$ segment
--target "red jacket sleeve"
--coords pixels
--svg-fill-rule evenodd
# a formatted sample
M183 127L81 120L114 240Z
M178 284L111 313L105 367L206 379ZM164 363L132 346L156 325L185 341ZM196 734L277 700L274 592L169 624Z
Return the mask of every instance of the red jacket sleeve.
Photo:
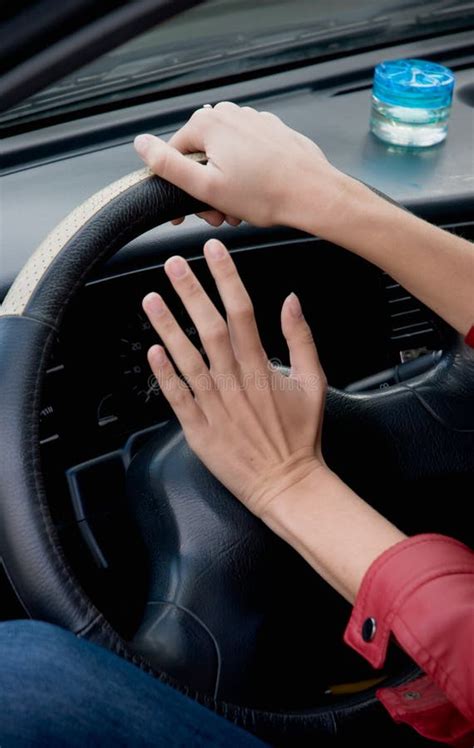
M344 637L346 642L360 653L376 668L382 667L385 659L391 634L427 675L404 687L380 689L377 695L395 719L409 723L424 736L454 745L474 745L474 553L459 541L439 535L420 535L405 540L388 549L371 565L364 578Z
M465 338L465 340L466 344L473 348L474 348L474 326L473 324Z

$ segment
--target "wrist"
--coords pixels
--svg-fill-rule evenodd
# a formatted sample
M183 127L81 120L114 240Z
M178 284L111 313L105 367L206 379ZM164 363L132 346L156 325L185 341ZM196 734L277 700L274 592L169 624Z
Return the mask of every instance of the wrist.
M385 550L405 537L398 529L355 494L356 493L324 464L292 488L279 494L267 507L261 518L269 528L295 549L322 577L350 602L354 601L363 578L371 563Z
M257 516L268 525L273 515L278 516L279 512L278 506L284 506L297 496L306 495L308 491L312 491L314 486L317 482L317 475L328 470L323 460L314 455L296 456L280 464L275 468L266 472L265 477L256 484L252 486L252 490L248 497L239 497L242 502Z
M280 201L281 208L278 223L292 227L333 241L337 241L338 230L341 226L341 214L348 215L353 209L358 185L356 181L333 166L329 163L325 163L323 168L318 164L310 163L303 168L299 169L293 180L288 183L286 198Z
M271 500L266 503L264 508L260 514L260 518L279 535L289 542L289 538L296 519L305 515L309 505L315 506L318 502L319 497L326 493L329 485L335 482L343 483L329 468L324 462L315 458L312 469L298 479L285 487L274 495Z
M342 246L378 264L380 248L380 233L386 230L387 222L400 223L400 209L371 190L368 186L340 171L328 163L323 170L313 164L299 174L292 188L292 198L281 202L288 206L282 222L286 224Z

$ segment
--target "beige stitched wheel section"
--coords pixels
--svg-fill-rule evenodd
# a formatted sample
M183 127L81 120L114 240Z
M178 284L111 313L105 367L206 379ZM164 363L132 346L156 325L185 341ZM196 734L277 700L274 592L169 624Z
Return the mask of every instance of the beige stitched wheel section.
M104 188L90 197L81 205L75 209L47 236L22 269L11 286L0 308L0 316L21 316L24 312L33 293L51 264L71 238L99 211L120 194L152 176L153 172L146 167L129 174ZM191 159L203 164L207 161L205 153L194 153L186 155Z
M48 268L67 243L93 216L118 195L152 175L148 169L140 169L120 179L96 193L75 209L51 232L46 237L22 269L11 286L0 309L0 316L11 315L22 315L32 294Z

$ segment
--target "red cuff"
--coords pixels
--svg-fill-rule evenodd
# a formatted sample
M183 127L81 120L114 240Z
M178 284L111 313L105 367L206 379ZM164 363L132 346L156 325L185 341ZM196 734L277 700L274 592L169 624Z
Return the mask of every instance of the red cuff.
M474 556L470 549L456 540L435 534L415 536L396 544L374 561L363 579L352 614L344 636L344 640L378 669L384 664L390 636L394 635L400 645L425 672L440 696L445 698L444 713L449 710L462 735L466 725L474 725ZM415 714L406 708L404 720L415 726ZM424 699L415 706L426 716L428 703ZM382 691L387 709L390 701L387 689ZM442 709L438 707L440 730L443 724ZM428 698L434 697L431 689Z
M465 341L467 345L473 348L474 348L474 324L470 329L465 338Z
M364 576L350 620L344 635L344 641L366 658L373 667L380 668L384 664L394 619L398 615L407 599L421 587L432 579L442 576L449 570L450 574L459 570L460 573L473 570L473 555L470 549L457 540L434 534L424 534L403 540L390 548L374 561Z
M474 729L472 723L463 716L448 700L445 695L432 681L428 676L424 675L399 687L378 689L376 695L392 717L396 722L408 724L426 738L451 745L457 748L473 748L474 742Z

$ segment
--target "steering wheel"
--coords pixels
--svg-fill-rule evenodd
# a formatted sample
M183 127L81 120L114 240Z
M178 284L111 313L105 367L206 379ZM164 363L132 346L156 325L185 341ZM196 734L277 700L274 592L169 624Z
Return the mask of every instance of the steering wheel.
M275 745L316 745L318 735L326 740L365 737L369 720L371 733L388 738L396 728L375 697L375 688L312 708L272 708L257 700L255 677L262 662L262 629L283 618L295 637L299 624L294 612L299 610L291 585L300 573L305 582L297 587L302 597L313 594L310 579L317 576L284 544L243 508L205 469L187 447L181 432L172 424L158 430L133 460L127 475L131 514L141 535L148 560L148 601L133 640L125 642L83 590L58 539L44 486L39 445L39 413L45 369L53 342L60 330L65 308L97 266L140 234L166 221L204 210L206 206L145 169L133 173L107 187L78 207L47 237L16 278L0 310L0 551L8 577L29 615L63 627L114 652L164 680ZM417 379L371 395L353 395L330 388L325 419L325 453L330 465L355 487L372 488L373 495L397 476L408 482L474 472L474 354L456 335L435 368ZM410 664L386 684L404 683L419 674ZM327 615L313 599L314 615ZM203 153L191 157L205 163Z

